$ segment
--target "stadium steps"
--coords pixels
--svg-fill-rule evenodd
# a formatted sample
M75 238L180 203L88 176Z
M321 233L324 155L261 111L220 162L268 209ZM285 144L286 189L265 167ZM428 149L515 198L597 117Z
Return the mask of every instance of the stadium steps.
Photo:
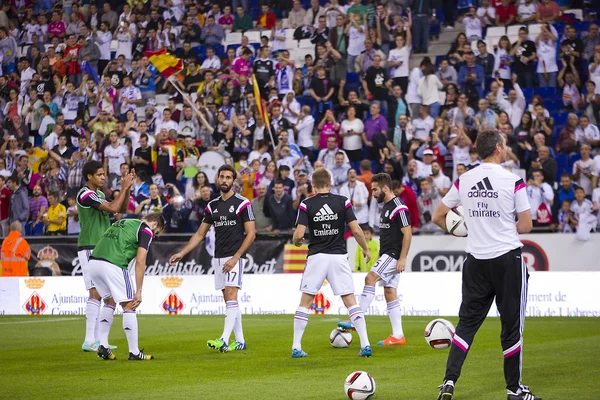
M410 61L410 69L420 66L419 65L425 56L429 57L433 63L435 63L436 57L442 55L446 55L459 32L464 32L464 25L457 22L454 27L454 29L448 31L443 28L437 40L429 40L429 46L428 53L424 54L412 54Z

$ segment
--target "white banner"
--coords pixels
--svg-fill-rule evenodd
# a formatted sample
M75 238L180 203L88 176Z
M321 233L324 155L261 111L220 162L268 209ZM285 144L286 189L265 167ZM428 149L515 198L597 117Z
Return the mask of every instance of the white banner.
M61 315L83 315L88 295L80 277L45 277L40 278L0 278L0 314ZM596 295L597 284L600 280L600 272L532 272L530 279L527 310L527 316L555 316L600 317L600 297ZM199 276L163 277L149 276L145 278L142 302L138 313L150 314L193 315L225 314L225 307L221 292L215 291L213 276ZM403 274L400 281L399 296L403 316L457 316L461 299L461 273L439 273L435 274ZM240 308L244 314L293 314L299 305L301 274L279 274L275 275L248 275L244 277L244 285L239 295ZM333 295L330 285L325 284L315 300L312 311L321 314L347 314L340 298ZM382 288L378 286L376 298L367 314L373 315L386 315L386 305ZM356 295L360 296L364 283L365 274L357 273L354 277ZM497 312L493 306L488 316L496 316Z
M519 235L524 245L523 250L524 258L530 271L600 271L600 234L591 234L591 239L586 242L577 241L575 234L533 234ZM459 238L448 235L433 235L423 236L413 236L408 258L406 271L411 272L446 272L461 271L465 255L466 238ZM348 250L350 266L354 268L355 254L357 246L356 240L352 237L348 239ZM373 240L379 240L378 236Z

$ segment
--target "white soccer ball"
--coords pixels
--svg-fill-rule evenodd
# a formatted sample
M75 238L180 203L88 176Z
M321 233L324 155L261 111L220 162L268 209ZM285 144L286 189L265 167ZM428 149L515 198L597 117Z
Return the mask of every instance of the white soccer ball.
M362 371L355 371L347 377L344 383L344 390L348 398L355 400L365 400L371 398L375 392L376 386L373 377L366 372Z
M339 328L336 328L331 332L330 337L330 343L333 347L338 348L345 348L349 346L352 342L352 334L349 332Z
M450 210L446 216L446 225L448 232L454 236L459 237L467 237L468 233L467 227L464 220L463 207L459 206L454 209Z
M437 349L444 349L450 347L452 342L453 337L455 333L455 329L452 323L444 319L438 318L440 319L435 319L430 322L425 329L424 335L426 341L432 348Z

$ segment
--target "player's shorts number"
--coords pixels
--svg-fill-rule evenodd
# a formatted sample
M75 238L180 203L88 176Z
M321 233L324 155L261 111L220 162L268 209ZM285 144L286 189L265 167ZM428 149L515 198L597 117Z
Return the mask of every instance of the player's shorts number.
M234 271L231 271L227 273L227 280L228 282L232 282L235 281L238 273ZM233 274L233 278L232 276Z

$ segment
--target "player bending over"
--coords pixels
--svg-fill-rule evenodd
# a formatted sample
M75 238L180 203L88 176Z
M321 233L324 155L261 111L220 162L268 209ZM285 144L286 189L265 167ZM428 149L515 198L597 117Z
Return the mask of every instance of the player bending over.
M150 360L155 357L146 354L138 348L138 329L136 309L142 302L142 289L146 265L147 253L154 235L158 234L164 228L165 222L161 215L156 213L145 216L142 220L136 219L126 219L115 222L104 234L92 252L88 266L88 274L95 284L96 290L105 301L105 305L100 314L98 356L106 360L116 360L115 356L108 345L108 338L113 320L114 307L109 304L119 303L123 309L123 325L129 348L129 360ZM135 287L129 273L128 268L129 264L135 258Z
M246 350L246 343L243 335L241 311L238 306L238 292L242 285L243 270L248 259L242 258L255 239L255 220L250 201L242 196L233 192L232 187L236 179L237 174L234 168L228 165L223 165L218 169L217 180L221 195L207 205L202 224L183 249L170 258L171 265L176 265L182 258L203 241L211 225L215 226L215 253L211 263L215 273L215 289L222 291L226 306L226 315L223 333L219 339L207 341L207 346L226 353L231 347L235 350ZM235 342L228 344L233 329L235 336Z
M440 387L438 400L452 400L455 384L460 376L462 367L478 330L485 319L494 300L500 314L501 330L501 342L504 359L504 372L508 400L541 400L521 384L523 333L527 296L528 274L523 258L519 233L528 233L532 228L530 205L523 180L502 167L501 163L506 161L506 141L498 132L482 132L476 140L477 152L483 160L482 164L460 176L435 210L432 221L446 231L446 215L453 208L462 203L468 234L465 250L467 254L462 271L462 301L459 312L459 320L448 357L444 382Z
M97 352L99 344L98 329L98 316L100 312L101 297L95 287L94 283L87 272L89 259L92 251L99 241L104 233L110 226L110 215L126 211L130 194L130 189L135 180L134 172L122 178L122 189L117 198L111 202L107 202L101 189L104 185L106 177L102 163L95 161L89 161L83 166L82 173L86 184L79 192L76 200L81 229L78 238L78 256L86 288L89 294L85 312L86 316L86 332L82 350L88 352ZM109 305L105 312L114 311L115 304L111 299L107 299L104 306ZM114 350L117 346L111 346Z
M348 257L344 237L345 225L348 225L357 241L363 250L367 263L370 259L371 255L362 230L357 222L351 203L346 197L330 193L332 179L330 173L322 167L313 172L312 186L316 195L302 201L299 206L296 227L292 240L296 246L301 246L307 227L310 237L308 256L300 287L302 297L294 318L294 334L292 350L292 358L299 358L309 356L302 350L301 341L308 322L309 309L325 278L329 282L335 295L340 295L348 311L350 318L359 334L361 345L359 356L370 357L372 353L368 337L364 314L360 307L356 304L352 274L348 261Z
M402 317L397 292L400 274L406 268L406 261L412 237L412 233L408 209L399 198L395 196L391 188L393 179L386 173L378 173L371 178L374 198L380 203L384 203L379 220L380 234L380 257L365 278L365 284L360 301L360 306L363 312L366 313L375 296L375 284L380 280L383 284L388 313L392 327L392 334L384 340L379 342L378 345L402 345L407 344L402 329ZM351 321L337 323L341 327L347 329L355 328Z

